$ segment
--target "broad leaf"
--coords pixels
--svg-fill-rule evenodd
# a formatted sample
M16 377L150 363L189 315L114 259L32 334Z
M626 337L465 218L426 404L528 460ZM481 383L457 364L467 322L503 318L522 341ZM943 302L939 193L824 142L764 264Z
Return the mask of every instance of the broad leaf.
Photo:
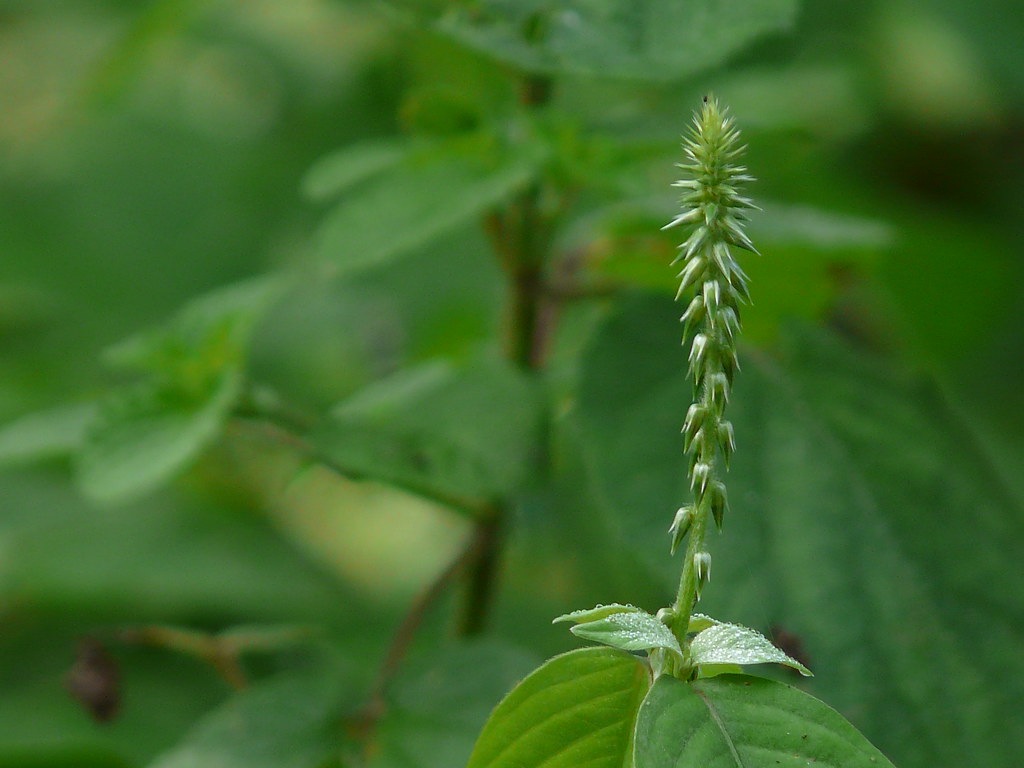
M96 418L89 427L77 460L77 479L82 491L90 498L100 502L123 501L152 490L189 464L219 433L239 393L240 376L229 370L208 394L202 397L192 397L154 383L146 382L113 393L102 402Z
M428 662L405 672L396 679L387 694L385 712L376 729L369 768L446 768L465 765L471 753L475 742L490 713L504 694L536 665L536 659L520 650L493 642L462 644L431 654Z
M774 681L741 675L724 675L691 683L668 677L659 678L642 704L638 717L635 748L635 768L690 768L694 766L731 766L735 768L770 768L814 765L828 768L892 768L892 763L839 714L822 702L798 690Z
M475 219L527 184L536 174L545 155L536 144L486 148L485 153L464 139L451 148L437 149L425 156L415 155L364 185L330 212L318 233L317 253L322 259L333 262L343 275L389 261L427 243L448 231Z
M313 439L325 455L352 474L412 488L427 487L446 494L485 499L510 492L524 482L535 460L539 405L532 383L513 367L501 361L482 361L461 370L440 361L404 371L370 386L336 407Z
M682 652L677 639L669 628L652 614L642 612L615 613L600 619L583 623L570 627L570 631L579 637L613 647L629 651L647 651L658 648L669 650L681 658Z
M649 671L638 659L622 651L604 648L589 648L573 651L551 659L521 682L496 708L482 731L468 764L468 768L619 768L628 764L637 710L650 685Z
M739 445L727 481L734 504L720 540L710 537L716 571L702 598L701 610L765 630L773 626L802 646L801 660L818 673L806 686L841 711L905 768L968 764L1014 768L1024 750L1024 732L1003 727L1005 716L1024 696L1024 635L1017 595L1024 593L1019 553L1024 547L1024 510L994 470L967 426L931 386L876 358L855 354L832 338L804 333L792 337L780 364L749 350L741 353L742 370L728 408ZM583 361L578 413L599 510L604 508L612 539L633 549L669 591L675 587L678 562L668 556L668 512L690 497L678 431L691 394L679 345L678 308L667 300L643 299L625 304L599 332Z
M798 3L794 0L742 0L724 6L712 0L681 3L665 0L636 3L629 0L573 0L556 4L534 1L489 0L466 7L448 5L435 22L443 32L485 54L527 70L552 73L576 73L658 80L677 78L721 63L758 37L787 28L792 23Z
M326 200L348 190L349 188L386 170L397 164L406 153L407 147L402 141L386 140L370 140L349 146L320 158L308 171L302 182L302 190L305 196L313 200Z
M65 456L75 451L82 442L87 428L96 415L96 403L82 403L65 406L60 406L44 411L29 414L0 427L0 466L20 464Z
M733 624L721 623L703 630L692 639L690 649L692 661L700 665L745 665L767 663L777 663L791 667L806 676L811 676L811 672L805 666L776 647L761 634L744 626Z
M238 694L202 720L187 734L179 745L152 763L152 768L194 768L201 766L224 768L317 768L340 750L339 717L344 688L339 670L330 668L292 674L257 685Z

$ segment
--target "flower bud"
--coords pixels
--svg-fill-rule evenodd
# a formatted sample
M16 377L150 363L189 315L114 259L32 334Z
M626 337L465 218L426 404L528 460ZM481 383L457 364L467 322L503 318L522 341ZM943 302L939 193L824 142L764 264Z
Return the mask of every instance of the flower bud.
M701 333L694 336L689 355L689 362L694 376L695 382L699 383L703 376L709 352L712 346L710 338L705 334Z
M717 324L729 344L733 343L738 336L740 331L740 322L738 314L733 307L723 307L716 316Z
M697 403L692 403L688 409L681 432L682 432L684 440L684 450L688 451L690 445L703 425L707 414L706 408Z
M688 533L692 524L694 515L692 507L686 506L679 508L669 529L671 540L670 551L673 555Z
M730 421L721 421L718 425L718 440L720 449L722 454L727 469L730 463L731 457L735 450L735 442L733 426Z
M723 411L725 406L728 401L730 389L728 377L723 373L715 373L708 376L706 383L713 407L720 413Z
M711 568L711 556L709 552L705 551L694 553L693 562L696 581L696 586L698 598L703 588L710 580Z
M710 508L717 528L721 531L723 523L724 515L728 505L726 487L722 482L715 480L710 485L708 495Z
M677 299L697 282L703 275L706 265L704 259L698 256L689 260L684 268L678 275L681 281L676 296Z
M721 301L722 292L719 282L715 280L709 280L704 282L702 290L703 301L707 309L708 314L713 317L717 314Z
M699 496L703 496L706 490L712 475L712 465L705 462L697 462L694 466L691 475L691 490L694 490Z
M693 330L706 316L706 309L702 296L695 296L691 301L686 310L679 320L684 323L683 336L683 342L685 345L685 340L690 337Z

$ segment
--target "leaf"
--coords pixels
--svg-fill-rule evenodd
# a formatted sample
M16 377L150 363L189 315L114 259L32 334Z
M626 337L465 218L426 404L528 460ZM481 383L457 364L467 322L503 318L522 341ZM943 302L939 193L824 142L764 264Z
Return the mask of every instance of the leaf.
M328 668L289 674L254 686L236 695L200 721L184 738L179 745L151 763L151 768L194 768L198 766L215 766L219 768L316 768L340 750L340 736L337 724L344 688L343 679L338 670Z
M514 688L492 713L477 742L466 768L620 768L628 763L637 710L650 685L649 672L638 659L621 651L604 648L589 648L572 651L549 660Z
M268 274L245 280L213 291L189 302L166 324L131 337L107 350L105 356L108 362L122 368L155 373L171 380L177 388L193 393L208 387L213 379L221 377L226 369L239 367L250 336L255 325L285 288L285 278L278 274Z
M578 624L600 620L615 614L628 613L642 613L642 609L632 605L613 603L605 605L599 605L589 609L583 609L564 614L554 619L552 623L570 621Z
M425 487L449 494L484 500L509 493L525 482L533 466L539 420L539 402L531 381L506 362L487 360L459 369L440 361L404 371L370 386L336 407L312 439L324 454L353 474L412 488Z
M682 652L677 639L668 627L650 613L642 612L615 613L603 618L570 627L570 631L579 637L627 651L647 651L657 648L667 649L682 657Z
M700 665L723 665L727 664L744 665L766 663L777 663L789 666L806 676L812 675L806 667L777 648L766 638L756 631L740 625L721 623L701 631L691 641L690 651L693 662Z
M892 763L835 711L822 702L798 690L774 681L742 675L724 675L689 683L670 677L660 677L641 706L637 723L635 751L635 768L688 768L692 766L734 766L738 768L768 768L810 765L837 768L892 768Z
M188 465L219 433L240 391L241 379L235 371L228 371L204 398L192 398L152 382L147 382L115 392L102 401L96 418L89 428L77 459L77 480L82 493L98 502L125 501L152 490Z
M379 139L360 142L331 153L317 160L302 179L302 192L309 199L317 201L327 200L376 175L389 169L398 163L407 152L406 143L390 139Z
M71 405L60 406L43 411L26 415L0 428L0 466L16 465L65 456L75 451L81 443L88 426L95 416L96 403L80 403Z
M390 261L479 216L527 184L536 174L545 156L538 143L512 145L496 149L495 159L477 157L478 149L464 140L426 156L413 157L363 186L359 193L343 200L327 217L317 234L319 258L335 263L343 275Z
M722 623L706 615L698 613L693 613L690 617L688 624L688 633L700 632L710 627L716 626Z
M702 596L701 609L764 630L773 624L798 637L817 674L806 686L845 714L904 768L967 764L1014 768L1024 750L1024 733L999 725L1024 695L1024 625L1017 596L1024 593L1019 553L1024 547L1024 510L997 474L968 427L929 383L882 359L853 352L832 337L806 332L790 332L781 362L746 349L728 411L739 444L727 479L734 506L720 541L710 538L716 573ZM636 554L668 591L675 588L677 564L668 557L667 514L690 496L678 433L691 394L679 345L678 310L670 301L647 297L626 302L608 319L583 357L578 408L581 435L595 495L590 525L603 518L612 541Z
M675 79L722 63L760 36L788 28L793 21L798 4L795 0L746 0L730 3L727 9L713 0L697 0L685 3L661 0L638 3L627 0L571 0L554 5L537 0L487 0L467 6L449 6L432 20L440 31L484 54L526 70L545 73L567 73L660 80Z
M430 655L428 662L399 676L388 693L386 711L377 728L369 768L444 768L466 765L477 737L495 705L507 691L537 664L532 655L506 645L490 641L459 644Z

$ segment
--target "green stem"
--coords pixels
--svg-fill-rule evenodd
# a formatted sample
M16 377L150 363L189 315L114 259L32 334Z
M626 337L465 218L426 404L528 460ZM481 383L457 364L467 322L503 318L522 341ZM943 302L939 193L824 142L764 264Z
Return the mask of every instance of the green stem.
M496 254L508 277L509 297L506 313L506 357L525 371L535 371L542 366L546 332L540 320L545 292L545 267L549 253L549 223L541 212L542 183L535 182L513 199L505 209L488 217L485 224ZM478 556L468 566L465 604L458 626L460 636L472 636L484 630L495 594L507 511L505 505L496 504L489 516L482 518L478 524L479 545ZM552 81L546 77L528 76L521 82L520 101L528 109L541 109L551 97Z

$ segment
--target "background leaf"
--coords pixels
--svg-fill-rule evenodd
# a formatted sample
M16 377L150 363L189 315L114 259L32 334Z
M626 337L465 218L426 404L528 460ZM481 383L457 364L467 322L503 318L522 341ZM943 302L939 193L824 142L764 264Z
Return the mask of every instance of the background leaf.
M698 765L718 765L739 768L773 768L778 765L797 767L811 764L839 768L893 768L887 759L835 711L807 694L780 683L760 678L736 675L723 675L710 679L687 683L668 676L659 678L642 704L638 715L635 754L636 768L685 768Z
M453 38L484 53L527 70L552 73L570 73L663 80L677 78L720 63L756 38L791 25L798 4L792 0L748 0L730 4L725 18L721 7L713 0L682 4L664 0L637 4L624 0L578 0L553 6L534 0L527 2L489 0L467 9L452 8L437 20L438 27Z
M508 363L483 360L460 369L439 361L404 371L371 385L336 407L313 439L323 452L345 469L381 481L428 488L469 498L486 499L511 492L527 479L534 464L540 403L531 382Z
M573 651L551 659L524 679L496 708L481 733L468 764L468 768L485 768L504 766L563 768L621 767L629 758L637 709L650 684L649 671L637 658L616 649L590 648Z
M278 679L267 680L235 696L200 721L175 748L151 763L151 768L191 768L199 766L227 768L318 768L341 750L341 738L337 723L345 689L343 678L338 669L329 668L290 673Z
M443 768L466 765L480 731L497 702L536 665L537 659L531 654L498 642L485 641L459 644L443 649L416 663L411 661L392 686L386 697L386 711L378 726L370 762L371 768Z
M706 612L767 630L773 626L797 638L818 674L807 687L843 711L877 744L907 768L983 759L986 765L1013 766L1022 735L999 727L1000 715L1017 694L1016 675L994 691L986 682L1020 666L1021 612L1013 597L1024 588L1014 552L1024 544L1024 516L963 422L929 386L875 358L853 353L828 335L793 334L782 363L747 352L729 409L739 445L728 479L733 510L725 525L723 544L710 540L716 570L700 606ZM630 541L671 595L678 567L667 555L666 521L689 493L677 434L690 393L678 344L677 309L668 301L644 299L625 304L606 324L585 357L579 406L589 461L614 537ZM985 625L983 638L962 628Z
M415 155L391 171L380 175L343 201L328 214L317 235L317 253L320 258L335 264L343 274L356 272L400 256L460 225L468 223L528 183L534 176L544 158L544 148L536 144L519 144L479 148L463 144L463 152L455 146Z
M88 497L101 502L126 500L151 490L171 477L183 468L218 435L240 391L240 376L229 370L205 398L193 399L155 384L143 383L114 393L101 403L96 419L90 426L77 460L77 479L82 490Z
M310 200L326 200L348 190L349 188L382 172L397 164L407 152L407 147L402 142L388 139L364 141L344 148L320 158L309 170L302 181L302 191Z
M96 414L96 403L82 403L72 405L60 406L44 411L29 414L0 427L0 465L15 465L68 455L75 451L82 442L87 429Z

